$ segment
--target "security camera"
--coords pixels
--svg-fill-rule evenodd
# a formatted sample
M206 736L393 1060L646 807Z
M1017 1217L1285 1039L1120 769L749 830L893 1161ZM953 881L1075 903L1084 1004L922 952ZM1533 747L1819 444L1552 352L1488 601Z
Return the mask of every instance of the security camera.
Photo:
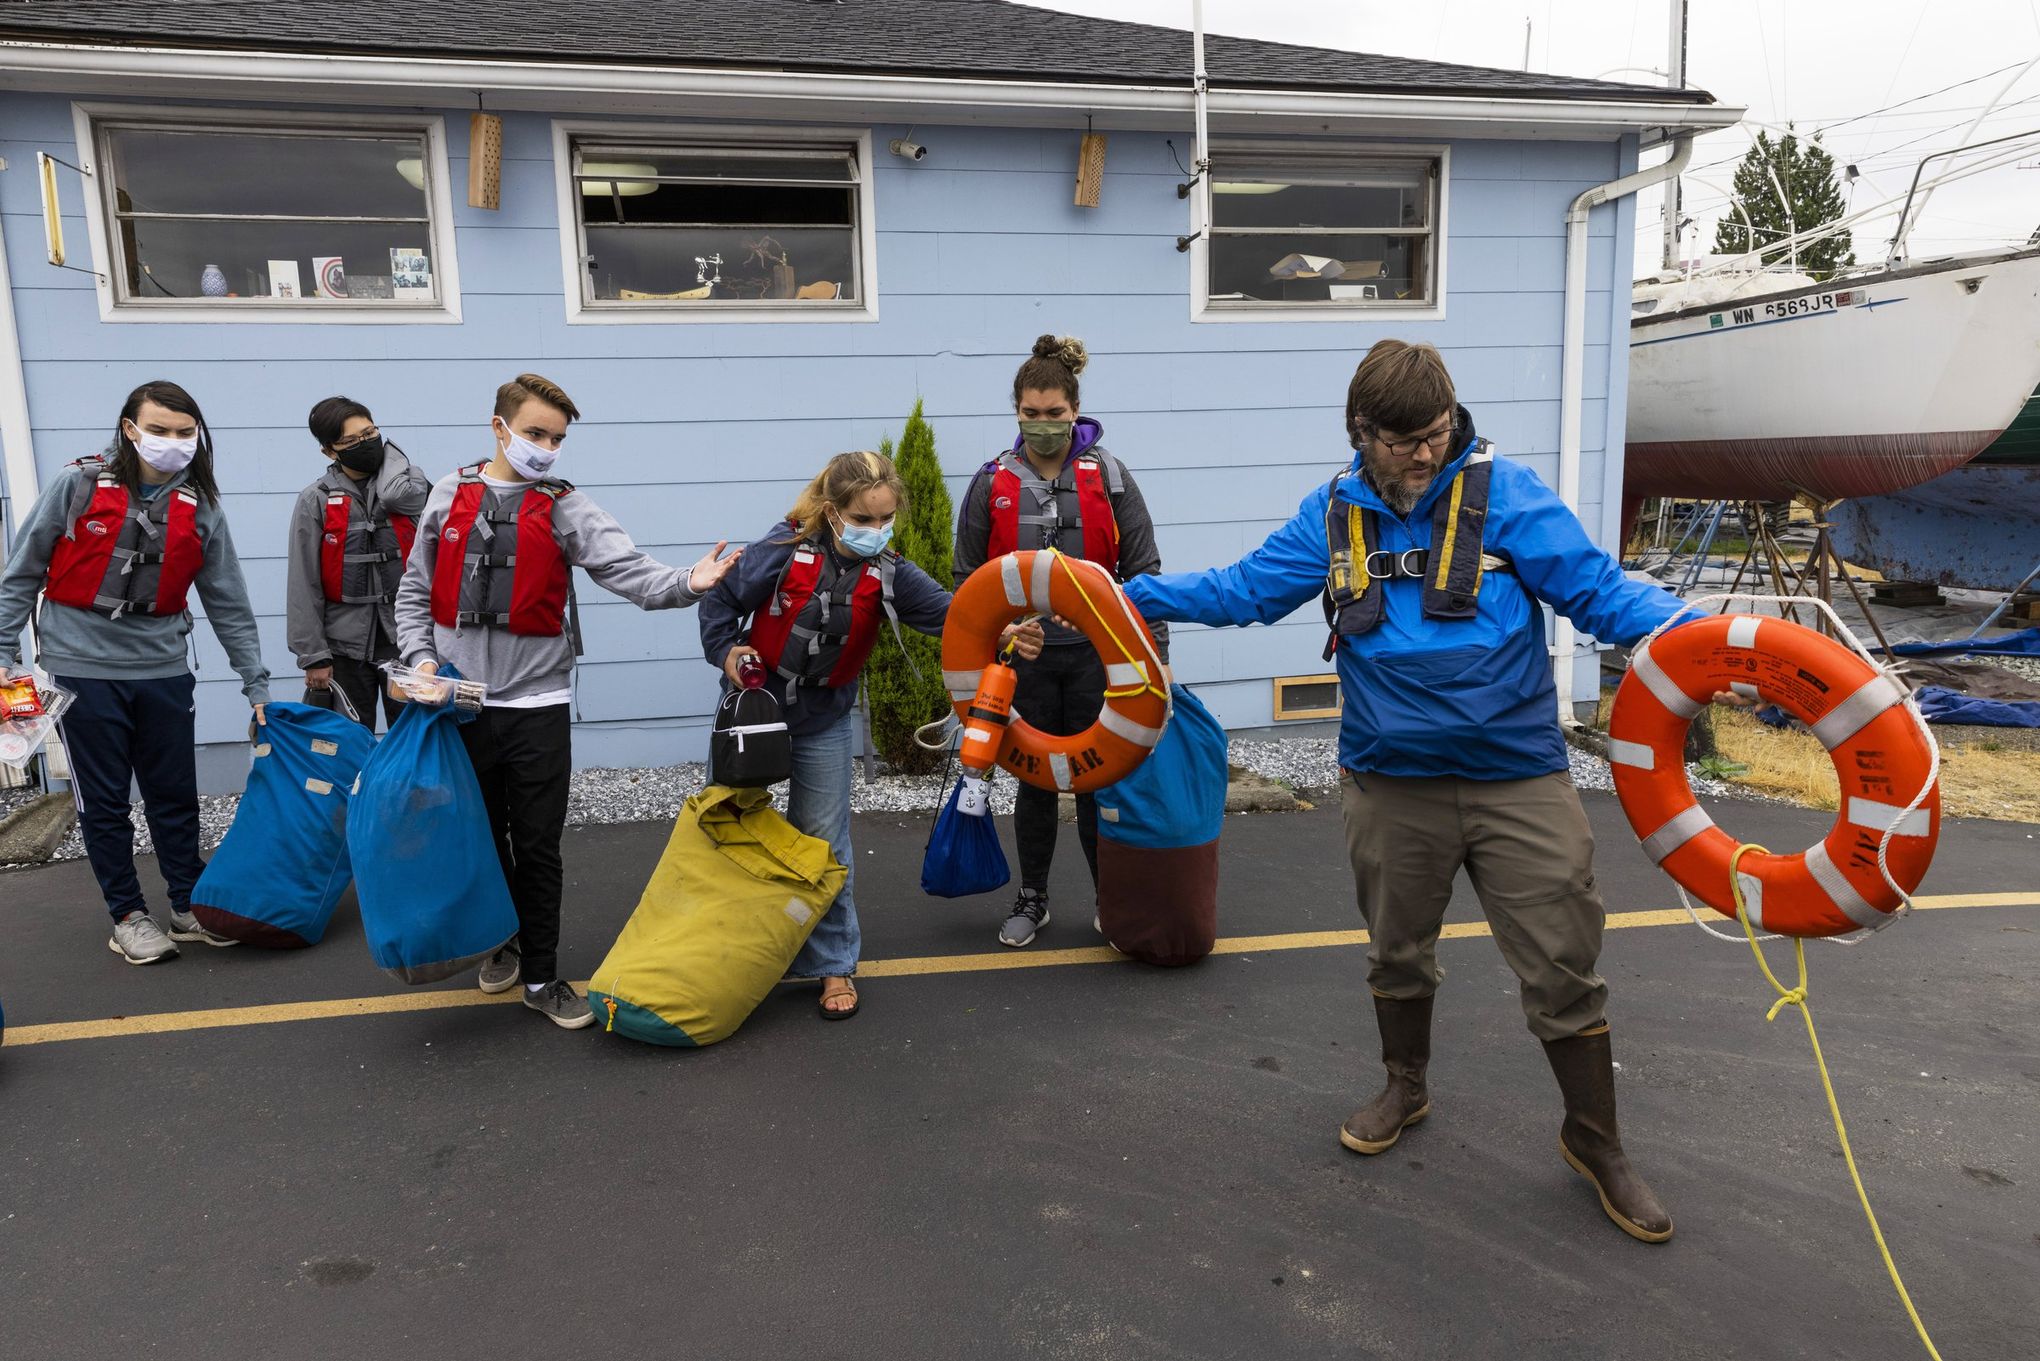
M896 138L889 141L889 149L891 153L902 158L917 162L923 160L928 154L926 146L901 138Z

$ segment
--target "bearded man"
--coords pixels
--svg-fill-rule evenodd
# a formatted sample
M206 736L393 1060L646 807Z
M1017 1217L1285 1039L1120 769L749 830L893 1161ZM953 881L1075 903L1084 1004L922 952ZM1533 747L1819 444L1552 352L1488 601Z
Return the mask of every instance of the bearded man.
M1565 1162L1594 1183L1607 1216L1636 1239L1659 1243L1672 1236L1672 1219L1625 1156L1617 1127L1606 985L1596 970L1605 914L1592 869L1592 834L1569 775L1541 603L1598 639L1632 645L1684 609L1671 593L1630 579L1536 474L1480 439L1435 348L1384 339L1359 364L1346 397L1346 433L1358 456L1257 549L1228 568L1129 579L1125 591L1149 620L1238 626L1274 622L1321 596L1343 696L1340 742L1343 819L1360 910L1370 931L1369 980L1387 1076L1385 1090L1341 1125L1340 1142L1359 1154L1381 1154L1433 1109L1427 1082L1433 998L1443 977L1435 948L1456 873L1464 867L1503 955L1520 980L1520 1005L1556 1076L1566 1111L1558 1139Z

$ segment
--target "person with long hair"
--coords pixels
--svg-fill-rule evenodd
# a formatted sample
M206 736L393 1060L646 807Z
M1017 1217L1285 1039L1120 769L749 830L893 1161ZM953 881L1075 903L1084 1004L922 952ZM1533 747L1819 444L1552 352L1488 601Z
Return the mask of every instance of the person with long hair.
M939 637L952 594L890 547L895 518L905 506L906 490L890 458L869 450L837 454L804 489L785 518L744 549L740 564L702 600L699 614L704 656L734 688L751 658L767 670L766 687L782 702L792 742L792 773L786 816L799 831L826 841L849 876L789 969L788 977L821 979L820 1013L824 1020L848 1020L861 1006L854 978L861 950L851 829L854 710L862 670L883 629L901 625ZM1022 656L1038 655L1043 634L1037 624L1007 630Z
M237 942L207 932L190 912L190 895L201 871L193 674L188 661L189 592L194 589L255 713L251 736L270 697L256 621L215 481L213 436L194 398L175 382L143 383L126 398L107 449L68 465L38 496L0 578L0 671L19 669L21 629L36 615L38 663L76 698L60 724L87 854L114 924L108 947L132 965L176 957L179 942L229 947ZM138 787L171 907L167 933L150 914L134 867L130 785Z
M288 644L304 674L305 703L333 709L336 694L351 715L374 732L378 696L392 724L401 705L386 690L379 666L397 656L394 600L432 483L377 427L368 407L345 396L332 396L312 406L307 424L327 463L320 476L299 493L290 524L286 605Z
M1152 520L1139 489L1123 463L1104 448L1101 422L1081 414L1079 377L1089 362L1084 342L1074 337L1040 336L1013 378L1012 403L1019 428L1011 448L980 468L961 500L954 544L954 578L960 583L982 564L1009 552L1051 549L1095 562L1123 581L1161 570ZM1108 681L1100 656L1084 634L1059 621L1049 621L1042 656L1021 663L1013 710L1036 728L1051 734L1081 733L1099 718ZM1060 826L1057 791L1021 784L1013 813L1022 885L997 937L1007 947L1025 948L1049 922L1049 878ZM1097 880L1097 811L1092 794L1076 796L1077 833L1094 888ZM1167 662L1169 641L1166 625L1152 624L1160 658Z

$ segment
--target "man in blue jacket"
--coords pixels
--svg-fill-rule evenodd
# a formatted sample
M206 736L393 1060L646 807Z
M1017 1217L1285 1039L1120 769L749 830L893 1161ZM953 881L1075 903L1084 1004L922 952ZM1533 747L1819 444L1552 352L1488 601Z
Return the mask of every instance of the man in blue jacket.
M1616 1119L1605 983L1596 971L1605 911L1592 872L1592 835L1569 774L1540 601L1598 638L1632 645L1683 608L1669 592L1627 579L1616 562L1592 543L1574 514L1528 469L1496 458L1457 399L1442 359L1433 347L1388 340L1373 346L1354 374L1346 407L1354 465L1305 499L1296 516L1238 564L1199 573L1134 577L1125 590L1148 619L1237 626L1278 621L1316 597L1324 598L1344 701L1340 742L1343 815L1359 905L1370 930L1369 975L1388 1079L1384 1091L1342 1125L1341 1143L1360 1154L1380 1154L1431 1110L1426 1084L1433 997L1443 976L1434 950L1457 870L1466 868L1499 946L1519 980L1529 1029L1542 1041L1565 1102L1559 1145L1567 1163L1596 1183L1604 1210L1630 1235L1654 1243L1671 1237L1672 1220L1623 1154Z

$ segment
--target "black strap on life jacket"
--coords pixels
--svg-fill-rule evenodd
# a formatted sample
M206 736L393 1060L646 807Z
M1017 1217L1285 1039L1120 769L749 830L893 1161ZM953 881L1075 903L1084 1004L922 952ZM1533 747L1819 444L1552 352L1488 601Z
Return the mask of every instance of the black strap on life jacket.
M788 684L788 702L795 702L799 688L825 686L854 624L854 596L866 573L875 565L879 573L881 611L904 657L918 680L921 676L903 640L894 599L896 571L902 557L891 548L853 568L844 568L824 541L817 540L798 543L782 568L772 591L769 614L781 615L785 580L796 555L804 548L818 556L816 586L790 628L776 671ZM840 628L831 628L839 611L845 616Z
M1492 445L1482 439L1434 503L1431 520L1431 547L1392 553L1380 549L1378 512L1338 498L1341 480L1357 475L1349 470L1333 480L1326 515L1328 570L1322 601L1330 634L1322 658L1332 660L1340 637L1367 633L1381 623L1385 597L1375 584L1403 579L1422 582L1424 617L1444 621L1475 618L1482 577L1488 571L1513 571L1507 560L1485 552L1484 531L1493 467Z

